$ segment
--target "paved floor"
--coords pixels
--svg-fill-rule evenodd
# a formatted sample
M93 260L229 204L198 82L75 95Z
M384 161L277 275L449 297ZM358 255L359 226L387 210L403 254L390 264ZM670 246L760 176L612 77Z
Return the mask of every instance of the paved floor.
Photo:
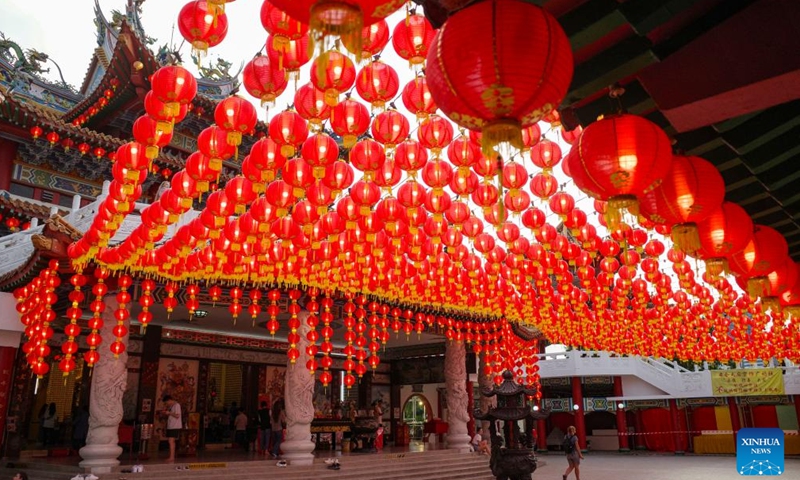
M685 456L642 454L627 455L592 453L586 455L581 465L581 480L737 480L746 478L737 473L735 456ZM546 464L534 473L533 480L559 480L567 465L566 459L558 455L551 454L542 456ZM769 477L784 480L800 480L800 459L785 459L785 472L782 476ZM568 479L575 479L574 473Z

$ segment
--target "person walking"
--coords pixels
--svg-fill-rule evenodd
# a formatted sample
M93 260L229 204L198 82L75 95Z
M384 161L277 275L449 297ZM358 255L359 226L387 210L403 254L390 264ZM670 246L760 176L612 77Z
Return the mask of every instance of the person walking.
M569 474L574 470L575 474L576 480L580 480L580 464L583 457L576 433L576 427L570 425L562 443L562 447L566 455L568 463L568 467L562 477L563 480L567 480Z
M262 401L260 406L261 406L257 413L258 417L259 431L259 453L263 454L268 451L271 429L270 410L266 401Z
M284 409L284 403L283 399L277 399L273 404L271 412L271 454L273 458L278 458L280 454L280 446L283 436L283 429L286 421L286 417Z
M161 414L167 418L167 427L166 434L169 446L169 455L168 462L174 462L176 458L176 442L179 437L183 425L182 420L182 413L180 404L170 395L164 395L162 400L165 405L165 409Z
M86 445L86 440L89 428L89 414L88 407L84 406L82 407L76 408L76 413L73 419L72 448L77 453L82 447Z
M239 410L234 422L235 432L235 442L247 452L249 449L249 444L247 434L247 430L248 420L247 416L243 410Z

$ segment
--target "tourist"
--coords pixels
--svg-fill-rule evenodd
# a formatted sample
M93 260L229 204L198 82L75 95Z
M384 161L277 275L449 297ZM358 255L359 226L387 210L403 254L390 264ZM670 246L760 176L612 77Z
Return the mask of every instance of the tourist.
M50 404L43 421L42 426L44 433L44 444L45 448L56 443L56 412L57 408L54 402Z
M261 407L258 411L258 433L259 453L267 453L267 449L269 448L269 438L272 427L269 417L269 407L266 402L261 402Z
M236 402L232 402L230 407L228 411L229 417L228 423L228 427L230 431L231 444L231 448L233 448L235 443L235 421L239 411L239 409Z
M283 430L285 426L286 418L284 408L284 399L277 399L273 404L271 412L271 454L273 458L277 458L280 454L280 446L283 436Z
M180 404L176 402L171 395L164 395L163 402L166 408L162 413L163 416L167 417L167 427L166 434L169 446L169 455L168 462L174 462L176 457L176 440L179 436L182 428L182 413Z
M584 458L582 454L576 433L576 428L573 426L569 426L562 445L568 461L568 468L562 476L563 480L567 480L569 474L574 470L575 474L576 480L580 480L580 461Z
M486 455L490 454L490 450L488 446L488 442L482 437L482 427L478 427L475 434L472 439L471 444L474 451Z
M376 423L380 425L382 422L383 411L380 400L375 400L372 405L373 409L373 416L375 420Z
M243 410L239 410L239 411L234 421L235 435L235 442L247 452L249 449L249 444L247 436L247 430L248 420L247 416Z
M77 452L85 445L89 427L89 412L87 407L85 406L76 409L76 413L73 419L72 444L73 450Z

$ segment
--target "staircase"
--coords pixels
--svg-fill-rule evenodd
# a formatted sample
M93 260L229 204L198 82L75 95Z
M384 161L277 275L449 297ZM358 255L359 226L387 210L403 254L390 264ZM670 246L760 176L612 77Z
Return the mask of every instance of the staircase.
M425 452L351 455L339 457L341 467L339 471L327 468L323 459L316 459L312 466L298 466L278 467L275 460L229 462L187 463L144 465L144 473L123 473L122 470L130 470L130 465L118 467L111 474L98 474L99 480L151 480L158 479L215 480L221 477L239 480L262 480L266 478L278 478L282 480L337 479L360 480L437 480L452 479L493 480L489 465L489 457L472 453L465 454L444 450L434 450ZM46 464L42 462L31 462L24 466L19 464L19 468L0 468L0 478L11 478L17 470L26 471L31 479L42 480L68 480L82 470L74 466ZM189 470L175 470L176 466L188 466Z

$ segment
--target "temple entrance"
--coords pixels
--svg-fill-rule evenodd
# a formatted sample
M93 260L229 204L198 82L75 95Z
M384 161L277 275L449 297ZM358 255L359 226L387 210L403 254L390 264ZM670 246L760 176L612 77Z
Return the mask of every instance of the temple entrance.
M28 430L28 448L34 449L41 448L67 447L71 445L73 437L73 425L77 410L81 404L81 394L83 382L83 360L77 360L74 374L69 376L51 375L40 381L38 386L39 392L34 398L33 413ZM51 371L57 371L58 362L54 361L51 365Z
M403 422L409 426L409 436L410 440L419 441L423 440L424 432L424 425L428 418L431 410L430 403L424 395L419 394L415 394L408 398L403 408Z
M209 367L208 388L208 397L207 401L208 409L205 424L205 444L224 444L232 442L233 430L233 419L238 411L232 413L232 408L240 408L244 399L242 397L243 373L241 364L210 363Z

